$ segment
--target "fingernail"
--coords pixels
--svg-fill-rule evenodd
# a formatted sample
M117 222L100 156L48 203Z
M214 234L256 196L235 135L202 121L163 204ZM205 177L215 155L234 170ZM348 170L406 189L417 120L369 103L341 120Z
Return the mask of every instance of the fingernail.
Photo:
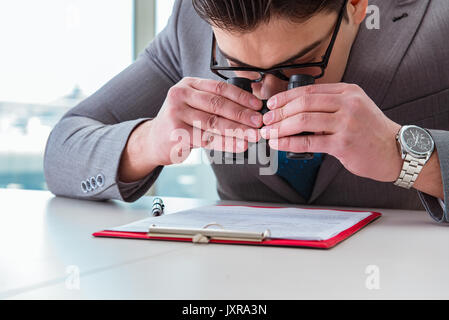
M268 100L267 103L267 107L270 109L274 108L276 104L276 98L272 98Z
M269 127L265 127L260 130L262 131L260 131L263 138L266 139L268 138L268 134L270 129Z
M263 120L264 124L268 125L271 124L274 119L274 115L273 112L269 112L267 113L263 116Z
M270 148L271 148L275 150L278 150L279 148L279 140L271 139L268 141Z
M251 116L251 121L256 127L260 127L262 120L262 116L259 114Z

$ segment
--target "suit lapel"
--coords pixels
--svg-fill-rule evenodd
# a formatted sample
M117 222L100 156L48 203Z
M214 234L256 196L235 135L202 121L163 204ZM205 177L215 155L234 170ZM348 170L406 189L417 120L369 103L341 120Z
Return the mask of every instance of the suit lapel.
M326 154L321 166L318 172L314 187L310 198L307 203L311 203L317 199L319 195L323 192L333 179L335 176L343 167L339 160L333 156Z
M373 29L369 30L363 22L353 45L343 80L346 83L354 83L363 88L370 98L383 110L382 104L395 74L415 35L431 0L402 0L392 1L378 0L370 1L370 5L376 5L380 10L380 30ZM343 167L339 160L327 154L320 168L309 203L311 203L317 199ZM405 12L408 16L394 22L393 18L402 16Z
M375 29L369 30L363 22L356 40L352 48L345 74L343 78L343 82L350 83L355 83L362 87L371 99L382 109L382 104L394 77L417 31L427 9L429 4L429 0L420 0L384 1L378 0L369 2L374 4L380 8L380 29ZM394 18L402 16L405 12L407 16L393 23Z
M255 177L259 180L274 192L284 199L291 203L305 203L306 201L293 187L282 178L276 174L271 175L261 175L260 170L261 166L257 165L246 165L245 168L250 174Z

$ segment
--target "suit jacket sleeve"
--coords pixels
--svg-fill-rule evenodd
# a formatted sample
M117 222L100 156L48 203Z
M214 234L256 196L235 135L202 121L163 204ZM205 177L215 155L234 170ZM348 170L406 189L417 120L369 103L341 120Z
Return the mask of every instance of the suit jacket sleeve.
M440 223L449 223L448 209L449 199L449 131L433 130L429 130L435 142L435 146L438 152L439 161L441 169L442 174L442 178L445 198L443 204L443 208L441 205L439 199L418 191L419 196L425 208L430 215L435 220Z
M166 97L167 91L182 78L182 72L180 67L177 24L181 1L177 1L167 27L155 38L134 63L124 70L91 96L65 114L52 131L48 139L44 157L44 173L49 190L56 195L92 200L117 199L127 201L133 201L143 195L152 185L161 171L162 167L156 169L143 180L130 184L118 183L118 172L121 156L131 133L138 125L156 116ZM85 191L86 182L91 181L100 175L100 183L87 184L89 190Z

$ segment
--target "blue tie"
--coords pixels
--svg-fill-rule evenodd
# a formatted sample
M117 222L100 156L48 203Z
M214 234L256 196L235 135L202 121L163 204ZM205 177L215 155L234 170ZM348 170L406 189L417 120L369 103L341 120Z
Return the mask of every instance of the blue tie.
M323 160L323 154L319 153L314 154L314 158L310 160L291 160L286 157L286 152L279 151L278 160L279 158L279 163L277 173L280 177L284 178L289 184L307 200L310 198L313 189L317 174Z

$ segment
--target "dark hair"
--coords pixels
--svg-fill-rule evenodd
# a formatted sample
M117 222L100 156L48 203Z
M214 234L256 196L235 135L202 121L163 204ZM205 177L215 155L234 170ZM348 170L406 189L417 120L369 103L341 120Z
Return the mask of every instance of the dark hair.
M263 22L269 22L273 16L283 17L295 22L302 22L321 12L339 12L345 0L192 0L193 5L199 16L211 24L221 29L240 32L248 32L253 30Z

